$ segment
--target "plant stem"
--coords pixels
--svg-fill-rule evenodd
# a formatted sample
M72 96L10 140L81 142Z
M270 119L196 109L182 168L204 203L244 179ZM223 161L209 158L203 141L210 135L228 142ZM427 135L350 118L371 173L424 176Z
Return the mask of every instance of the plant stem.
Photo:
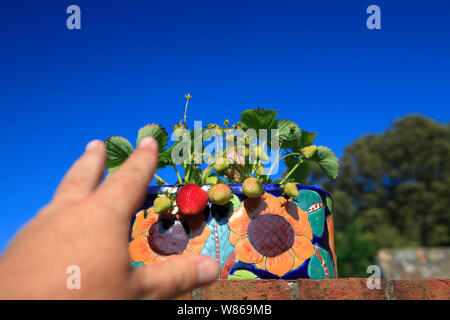
M298 167L302 162L303 164L303 160L302 160L298 162L288 173L284 178L282 181L283 184L289 177Z
M202 183L203 185L206 181L206 180L209 176L213 168L211 165L212 165L212 163L208 165L203 173L202 179Z
M179 184L180 183L176 183L176 184L172 186L172 187L169 191L169 195L171 195L174 188L176 188Z
M188 184L190 180L190 174L192 165L191 164L187 164L185 174L185 183Z
M188 107L189 99L186 99L186 102L184 116L184 123L187 129L187 121L186 123L187 115L187 111Z
M279 149L276 160L275 161L270 168L266 177L265 182L267 183L271 173L276 163L277 164L280 160L280 151Z
M253 164L253 166L251 174L253 177L254 172L255 174L256 169L261 163L261 161L259 160L255 163L257 164Z
M277 163L287 157L292 155L296 155L301 156L301 153L297 153L291 152L293 153L289 153L281 157L280 158L278 153L277 158L274 163L269 170L268 174L267 175L266 181L267 181L276 163Z
M182 184L182 180L175 164L173 164L173 167L176 173L179 183Z
M155 173L154 174L155 178L160 181L164 183L165 185L169 185L169 184Z

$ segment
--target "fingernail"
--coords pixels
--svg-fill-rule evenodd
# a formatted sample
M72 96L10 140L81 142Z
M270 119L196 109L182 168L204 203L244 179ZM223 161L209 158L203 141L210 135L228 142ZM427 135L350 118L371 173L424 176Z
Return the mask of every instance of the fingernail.
M218 271L219 271L218 267L217 262L211 259L204 259L204 260L200 262L197 266L198 270L198 282L201 284L205 284L217 279L218 277Z
M90 142L86 145L85 150L85 151L89 151L94 149L99 146L100 141L98 140L94 140Z
M156 142L154 138L150 137L147 137L140 141L138 148L140 149L143 148L156 149Z

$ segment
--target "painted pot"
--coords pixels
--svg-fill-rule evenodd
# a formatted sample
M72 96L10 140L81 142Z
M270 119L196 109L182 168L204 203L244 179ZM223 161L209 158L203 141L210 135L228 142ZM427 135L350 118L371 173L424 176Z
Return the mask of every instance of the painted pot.
M229 203L224 206L209 204L203 213L192 216L185 216L175 208L172 213L161 215L154 213L152 206L157 195L166 191L177 192L179 187L165 186L152 186L148 188L147 198L142 210L135 215L131 225L129 248L130 262L133 268L163 261L173 254L200 254L212 256L220 263L220 279L296 279L300 278L329 279L337 277L336 256L334 242L333 201L328 193L318 188L298 185L299 197L292 199L283 197L279 185L273 184L264 185L265 192L261 198L255 199L246 198L242 191L240 184L230 185L234 195ZM203 186L207 192L210 186Z

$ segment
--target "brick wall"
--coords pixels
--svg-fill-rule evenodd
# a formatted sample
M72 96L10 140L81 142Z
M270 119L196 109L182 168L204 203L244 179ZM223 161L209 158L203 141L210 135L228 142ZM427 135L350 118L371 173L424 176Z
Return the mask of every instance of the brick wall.
M306 279L294 281L274 280L219 280L208 286L194 290L177 298L185 300L348 300L352 299L375 300L404 300L415 299L426 300L430 299L437 300L450 300L450 279L397 280L381 281L381 289L368 289L366 283L368 279L358 278L343 278L330 280L312 280Z

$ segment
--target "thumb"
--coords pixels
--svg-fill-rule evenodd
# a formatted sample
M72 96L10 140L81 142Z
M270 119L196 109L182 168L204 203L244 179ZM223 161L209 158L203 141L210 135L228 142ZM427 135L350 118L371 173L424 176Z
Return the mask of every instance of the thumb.
M174 298L197 287L207 284L217 279L219 275L219 264L211 257L199 255L174 255L166 258L166 260L152 265L132 270L132 281L136 284L139 294L147 299L169 299Z

